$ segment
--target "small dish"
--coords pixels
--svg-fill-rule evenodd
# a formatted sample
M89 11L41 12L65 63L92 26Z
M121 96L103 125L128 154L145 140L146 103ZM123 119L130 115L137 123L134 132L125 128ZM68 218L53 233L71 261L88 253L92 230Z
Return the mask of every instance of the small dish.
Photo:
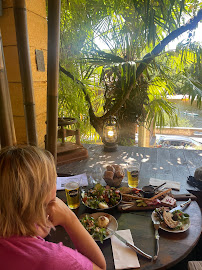
M184 225L184 229L182 230L176 230L169 228L165 225L162 223L160 223L160 227L158 227L165 231L173 233L180 233L184 232L188 230L190 226L190 218L188 223ZM153 222L158 221L156 220L160 220L156 217L155 213L156 215L155 209L152 213L151 217Z
M107 213L103 212L95 212L97 213L88 214L90 213L85 213L80 216L79 219L81 219L87 215L88 216L93 217L96 221L100 216L104 216L108 218L109 219L109 223L106 229L108 228L109 229L108 232L109 234L102 240L105 240L111 237L113 234L118 228L118 223L116 219L111 215ZM95 239L93 240L98 241L99 241L101 240Z

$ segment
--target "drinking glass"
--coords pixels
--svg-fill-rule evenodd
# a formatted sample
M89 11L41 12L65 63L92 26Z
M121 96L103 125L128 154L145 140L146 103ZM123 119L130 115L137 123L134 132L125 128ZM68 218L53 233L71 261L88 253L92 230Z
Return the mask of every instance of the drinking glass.
M103 177L103 173L101 167L102 166L95 166L92 170L91 175L93 179L93 183L95 184L100 183Z
M136 188L138 186L139 180L140 163L136 162L132 162L128 163L126 168L127 172L128 184L128 186L132 188Z
M71 209L77 209L80 205L80 191L79 186L80 188L80 183L76 177L75 179L71 179L71 182L66 183L65 185L65 189L67 201L68 207Z

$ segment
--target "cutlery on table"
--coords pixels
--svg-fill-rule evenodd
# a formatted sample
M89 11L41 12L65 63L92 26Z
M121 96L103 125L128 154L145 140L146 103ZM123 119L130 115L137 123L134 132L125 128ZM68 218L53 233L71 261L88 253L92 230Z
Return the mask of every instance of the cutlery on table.
M160 236L159 235L158 230L160 226L160 224L159 220L155 219L152 219L154 225L155 231L155 254L153 258L153 260L156 260L158 256L159 250L159 240ZM186 207L191 203L191 199L190 198L187 202L183 203L169 211L170 212L172 213L173 212L177 210L182 210ZM162 219L164 218L162 217L160 212L157 212L157 213L160 217Z
M152 259L152 256L144 252L140 249L134 245L131 244L127 241L121 236L115 232L108 228L109 231L113 233L113 235L114 235L122 242L127 246L129 247L141 255L149 259Z
M159 235L158 230L160 226L160 222L157 220L152 219L154 225L155 233L155 254L153 258L153 260L156 260L158 256L159 252L159 240L160 236Z
M181 211L191 203L191 197L189 200L184 203L183 203L176 207L170 210L169 212L171 212L171 213L177 210L180 210Z

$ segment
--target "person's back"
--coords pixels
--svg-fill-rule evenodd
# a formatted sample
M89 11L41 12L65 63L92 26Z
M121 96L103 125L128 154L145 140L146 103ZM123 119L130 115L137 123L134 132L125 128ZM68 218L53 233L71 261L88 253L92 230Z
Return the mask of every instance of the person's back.
M78 252L62 245L62 243L58 244L51 243L46 241L40 237L23 237L22 236L18 237L0 238L0 253L1 269L11 269L20 270L25 269L34 270L38 269L45 270L55 269L64 270L70 269L73 270L88 269L92 269L92 265L91 261L84 256Z
M106 269L106 265L104 257L96 243L84 228L74 213L68 208L66 204L56 197L56 171L53 157L48 151L42 150L36 147L28 146L16 147L5 148L0 151L0 252L0 269L3 270L49 270L86 269L93 270ZM48 242L43 239L50 231L50 229L58 225L63 226L75 246L76 250L66 247L61 243L57 244Z

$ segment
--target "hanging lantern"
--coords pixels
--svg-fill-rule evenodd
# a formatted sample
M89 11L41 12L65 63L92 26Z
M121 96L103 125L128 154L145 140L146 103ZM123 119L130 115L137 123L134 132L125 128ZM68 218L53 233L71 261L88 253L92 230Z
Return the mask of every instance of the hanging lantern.
M118 123L116 118L114 117L108 117L104 123L103 130L103 135L104 151L111 152L111 151L115 151L117 150L118 136Z

